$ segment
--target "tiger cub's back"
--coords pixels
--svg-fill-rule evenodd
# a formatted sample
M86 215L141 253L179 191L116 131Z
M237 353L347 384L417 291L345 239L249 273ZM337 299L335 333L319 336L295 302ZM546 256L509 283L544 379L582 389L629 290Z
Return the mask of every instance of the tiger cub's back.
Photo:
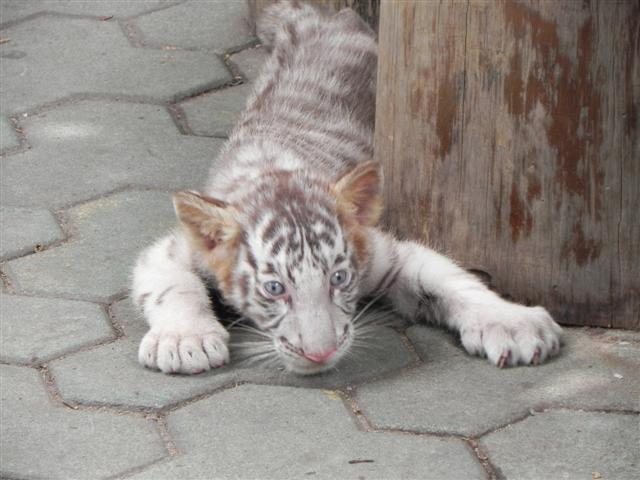
M377 54L375 34L355 12L347 8L329 17L307 5L296 2L283 1L268 7L257 27L263 41L272 43L272 52L255 84L254 91L239 122L233 130L226 148L216 166L217 174L222 168L239 166L248 171L258 169L312 169L329 178L337 178L358 163L372 159L373 152L373 134L375 110L375 85Z

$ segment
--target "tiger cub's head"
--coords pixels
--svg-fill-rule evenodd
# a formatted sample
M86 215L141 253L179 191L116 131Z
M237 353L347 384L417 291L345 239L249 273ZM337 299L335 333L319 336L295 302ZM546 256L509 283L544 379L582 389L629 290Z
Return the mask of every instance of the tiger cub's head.
M359 286L368 266L368 251L367 228L376 224L381 213L380 182L379 168L373 161L360 165L334 182L330 183L305 171L279 171L264 175L239 202L230 203L189 192L174 194L174 202L178 217L206 266L215 276L226 300L257 326L265 340L256 350L257 357L276 358L288 369L300 374L311 374L333 367L352 345L355 334L353 319L356 312Z

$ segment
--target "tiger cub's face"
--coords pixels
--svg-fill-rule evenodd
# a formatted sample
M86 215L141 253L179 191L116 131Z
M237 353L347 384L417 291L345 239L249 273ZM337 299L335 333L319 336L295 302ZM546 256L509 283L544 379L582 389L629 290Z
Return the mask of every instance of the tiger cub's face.
M232 205L196 194L184 192L174 195L176 210L196 249L200 251L205 264L216 277L226 300L255 324L265 341L255 345L252 355L267 360L275 358L288 369L300 374L311 374L331 368L350 350L356 332L352 321L356 312L360 279L367 266L367 247L366 228L376 223L380 214L379 177L377 165L370 162L361 165L334 183L330 184L301 172L276 172L263 178L242 201Z

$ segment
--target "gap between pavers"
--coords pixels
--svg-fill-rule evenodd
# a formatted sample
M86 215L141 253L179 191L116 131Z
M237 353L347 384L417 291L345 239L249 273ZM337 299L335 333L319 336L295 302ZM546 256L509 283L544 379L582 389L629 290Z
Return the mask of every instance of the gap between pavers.
M203 136L224 137L228 136L231 130L244 110L246 102L253 89L253 82L257 77L259 71L267 56L266 49L261 47L248 49L229 57L228 61L238 68L247 82L245 84L204 94L187 100L179 104L184 111L190 128L194 134Z
M14 148L18 147L20 145L18 137L9 120L4 116L0 116L0 152Z
M175 224L173 209L169 194L156 192L123 192L75 207L68 211L69 219L75 230L72 240L55 248L7 262L4 267L8 276L14 282L16 291L78 299L84 299L106 303L114 296L128 289L130 273L137 255L141 250Z
M178 2L163 0L148 0L133 2L101 0L38 0L34 1L18 0L3 0L1 5L2 17L2 23L16 22L34 14L51 12L59 14L80 15L102 18L106 21L111 20L111 17L127 17L140 14L173 5Z
M70 478L98 478L113 476L138 466L146 465L168 456L164 445L152 421L132 415L120 415L104 412L72 410L51 403L37 370L25 367L0 365L0 393L2 404L0 411L0 433L2 437L2 456L1 475L10 478L27 478L31 477L66 480Z
M135 23L145 45L158 46L168 46L197 49L207 48L223 51L236 46L249 44L255 40L249 30L248 23L249 10L247 1L223 1L215 2L198 0L185 2L175 6L138 17Z
M221 388L245 382L265 384L290 385L299 387L325 389L343 388L386 375L411 364L416 360L406 349L397 333L390 329L381 329L378 347L347 359L339 365L335 371L316 376L304 377L289 373L277 368L264 368L259 364L251 368L239 362L233 350L231 365L193 376L183 375L168 375L142 367L137 360L137 352L140 340L148 328L144 320L129 301L125 299L113 305L111 311L114 321L123 328L124 337L112 343L69 355L48 364L49 370L63 399L73 404L100 405L110 405L128 409L150 409L172 408L182 403L216 391ZM232 333L232 344L240 341Z
M0 218L2 222L2 228L0 234L0 259L4 259L34 252L64 238L64 234L53 214L47 209L0 206Z
M50 359L63 354L115 338L115 334L101 306L85 302L11 295L0 293L0 338L0 361L9 363L32 364L40 364Z
M640 441L640 416L627 414L560 410L539 413L482 438L481 443L503 477L523 480L537 480L547 478L636 480L640 469L640 458L637 451Z
M209 93L185 101L179 104L184 111L190 128L194 135L226 138L244 110L246 101L254 86L250 84L245 84Z
M137 479L208 478L360 478L485 479L484 472L466 445L460 440L425 436L364 432L358 430L338 397L321 391L286 387L245 385L229 390L170 413L167 420L169 429L179 448L186 453L154 466L131 478Z
M485 359L469 356L457 343L453 335L433 327L414 326L407 332L424 364L399 376L366 385L358 389L356 397L358 404L374 427L475 436L528 415L532 409L550 406L612 410L640 410L640 349L624 340L607 341L605 337L593 337L588 330L565 328L565 341L560 356L540 366L498 369ZM627 338L638 339L640 334L628 331Z
M85 100L77 103L71 103L29 118L23 122L23 128L33 148L4 158L1 182L3 204L47 208L58 208L90 199L128 185L162 189L200 188L223 141L216 139L181 135L167 110L163 106L100 100ZM55 158L55 169L50 168L51 158Z
M224 84L232 79L224 64L211 52L166 51L133 47L118 24L114 22L52 16L40 16L3 30L3 35L11 41L0 46L4 58L0 78L4 87L0 102L2 112L11 113L32 109L36 106L78 93L121 94L154 98L158 100L171 101Z

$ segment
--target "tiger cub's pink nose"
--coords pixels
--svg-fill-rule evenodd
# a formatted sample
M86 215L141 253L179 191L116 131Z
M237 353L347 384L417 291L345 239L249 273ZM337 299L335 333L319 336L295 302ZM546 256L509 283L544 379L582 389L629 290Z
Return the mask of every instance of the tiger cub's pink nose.
M336 352L336 347L331 349L324 352L316 354L304 353L305 358L317 363L325 363L331 359Z

